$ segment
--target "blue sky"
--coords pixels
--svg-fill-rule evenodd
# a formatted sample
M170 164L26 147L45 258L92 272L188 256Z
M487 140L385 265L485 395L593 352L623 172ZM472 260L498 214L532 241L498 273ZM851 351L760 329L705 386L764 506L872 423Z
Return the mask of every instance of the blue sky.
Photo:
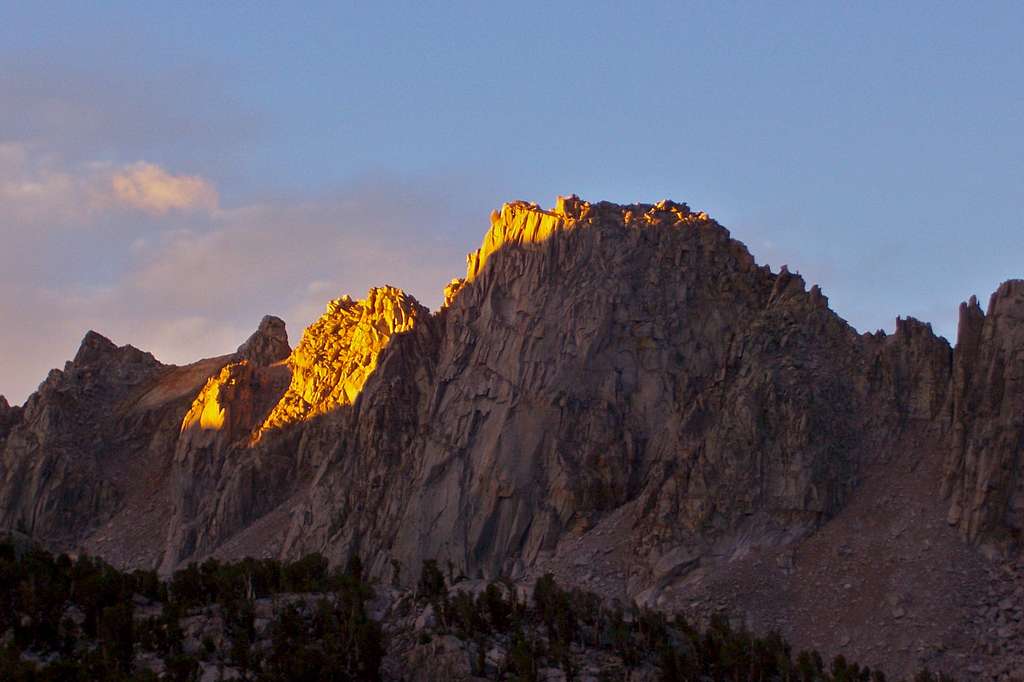
M490 209L517 197L551 205L558 193L621 201L680 200L715 216L763 262L788 265L822 286L834 309L862 331L892 327L897 314L921 317L952 338L957 303L975 293L984 301L1002 279L1024 276L1024 5L1014 3L634 3L499 4L482 3L292 3L270 6L236 3L24 3L0 10L0 143L0 284L8 293L0 301L0 391L19 403L53 366L70 356L88 327L177 363L233 349L266 311L286 317L293 340L330 298L388 281L436 307L444 281L463 272L463 254L480 243ZM140 193L175 191L176 200L160 205L109 191L113 178L139 183Z

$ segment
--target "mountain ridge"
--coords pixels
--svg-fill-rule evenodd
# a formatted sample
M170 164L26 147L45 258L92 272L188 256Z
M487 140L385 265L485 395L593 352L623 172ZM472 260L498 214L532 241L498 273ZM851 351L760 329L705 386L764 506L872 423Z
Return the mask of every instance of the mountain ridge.
M987 314L974 300L963 305L956 349L919 320L898 317L895 333L859 333L829 308L826 296L784 267L774 274L712 218L671 201L623 206L566 197L551 210L516 201L494 213L481 247L468 255L466 275L447 286L443 308L432 314L397 288L372 289L364 301L335 300L293 351L283 325L268 318L236 353L182 367L163 366L149 355L90 333L66 369L54 371L18 414L0 404L0 526L23 528L56 549L84 549L127 566L172 569L205 556L296 556L318 550L338 564L357 551L371 576L410 580L423 559L437 559L461 575L528 580L540 567L569 570L584 545L592 582L625 598L663 606L700 591L749 561L769 557L776 585L789 585L792 559L868 494L877 471L895 469L920 482L921 532L946 544L945 525L996 561L1019 553L1024 488L1019 447L1024 409L1024 281L1008 281L993 294ZM952 667L954 650L936 653L934 663ZM786 616L801 633L799 612Z

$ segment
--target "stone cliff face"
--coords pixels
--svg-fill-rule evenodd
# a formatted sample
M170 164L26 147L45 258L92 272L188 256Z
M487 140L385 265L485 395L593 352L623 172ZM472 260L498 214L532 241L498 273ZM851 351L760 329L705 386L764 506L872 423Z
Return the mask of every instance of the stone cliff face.
M53 370L27 402L7 436L0 465L4 484L0 492L0 525L25 531L58 543L73 543L83 531L103 520L116 507L120 493L102 474L113 447L145 448L151 433L121 423L132 418L123 411L124 399L145 389L159 374L161 366L151 355L129 346L119 348L97 333L88 332L77 354L62 370Z
M6 439L7 435L11 429L21 419L21 408L16 406L12 407L3 395L0 395L0 448Z
M1020 545L1024 531L1024 281L1014 280L1003 284L991 297L987 313L983 313L975 298L961 305L952 400L953 435L943 488L951 499L949 518L971 541L986 540L1003 550Z
M282 321L268 317L236 353L182 368L165 367L147 354L89 334L75 360L49 377L22 410L0 403L0 526L20 527L59 547L79 547L165 570L211 554L293 556L315 549L338 561L358 550L373 575L391 575L395 562L410 581L421 560L435 557L465 575L518 574L560 552L566 538L600 532L612 519L629 529L627 545L635 567L625 579L629 595L643 594L756 549L790 545L813 533L848 505L865 476L880 466L944 462L950 521L972 542L995 542L1006 552L1019 543L1024 511L1024 482L1021 475L1024 283L1008 282L994 295L986 315L974 301L964 306L956 351L918 320L898 320L895 334L859 334L831 311L822 292L785 268L774 274L708 216L672 202L621 206L570 197L548 210L518 201L495 212L481 248L468 256L466 275L446 287L444 308L433 315L405 293L390 287L371 290L365 300L336 299L291 352ZM145 471L147 494L138 493L130 474Z

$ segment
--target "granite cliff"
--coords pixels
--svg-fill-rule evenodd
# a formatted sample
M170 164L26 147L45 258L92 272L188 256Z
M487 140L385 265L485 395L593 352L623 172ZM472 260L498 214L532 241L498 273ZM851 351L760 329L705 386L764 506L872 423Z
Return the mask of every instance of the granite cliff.
M318 550L337 563L358 551L371 575L412 582L423 559L436 558L455 575L529 580L544 569L618 596L668 608L704 609L727 594L730 608L757 613L756 595L802 589L812 600L829 592L801 582L802 571L833 571L816 560L863 541L865 552L885 552L909 534L964 555L953 585L912 554L890 568L893 584L915 570L913 585L879 588L878 603L924 600L924 590L948 590L957 608L923 618L920 631L939 641L973 608L974 593L959 571L983 571L1018 555L1024 521L1024 281L1006 282L983 312L975 299L963 305L956 349L917 319L898 319L895 334L859 334L831 310L823 293L786 268L773 273L710 217L673 202L623 206L568 197L549 210L518 201L495 212L481 248L467 256L467 273L447 286L443 308L434 313L392 286L372 289L364 300L336 299L291 350L281 320L266 317L255 334L233 354L175 368L90 332L74 360L51 374L22 409L0 403L0 526L20 529L56 549L85 549L127 566L172 568L209 556L295 556ZM808 620L813 610L779 606L782 620L752 624L777 627L828 650L860 645L859 658L910 667L922 658L936 667L985 666L967 644L952 641L926 651L885 650ZM875 526L871 510L904 505L900 528ZM876 624L866 615L857 622L868 632L892 627L916 633L908 617ZM991 654L996 661L1012 660L1018 650L1007 644Z
M952 382L952 440L943 492L952 499L948 518L972 541L989 541L998 545L1005 551L1019 548L1024 532L1024 357L1024 280L1005 282L991 297L986 315L975 298L961 305L954 378Z

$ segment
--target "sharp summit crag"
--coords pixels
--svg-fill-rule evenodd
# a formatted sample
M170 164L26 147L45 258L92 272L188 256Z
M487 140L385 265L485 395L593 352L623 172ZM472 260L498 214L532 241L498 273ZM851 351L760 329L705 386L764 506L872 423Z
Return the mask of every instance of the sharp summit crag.
M859 333L830 309L824 293L784 267L774 274L708 215L670 201L622 206L570 197L548 210L517 201L494 213L481 248L468 255L466 275L446 287L444 307L433 313L393 286L374 287L364 299L336 298L291 349L282 320L268 316L236 352L184 366L164 365L148 353L89 332L74 359L50 374L22 408L0 399L0 527L17 531L56 551L88 552L121 567L172 570L212 556L297 558L316 550L338 564L357 552L369 576L412 584L425 559L435 559L453 575L530 584L545 573L612 598L706 618L719 609L738 616L754 631L778 630L795 643L901 672L918 668L994 676L1024 659L1024 557L1024 280L1003 283L983 311L975 298L962 305L955 348L915 318L898 319L895 334Z

